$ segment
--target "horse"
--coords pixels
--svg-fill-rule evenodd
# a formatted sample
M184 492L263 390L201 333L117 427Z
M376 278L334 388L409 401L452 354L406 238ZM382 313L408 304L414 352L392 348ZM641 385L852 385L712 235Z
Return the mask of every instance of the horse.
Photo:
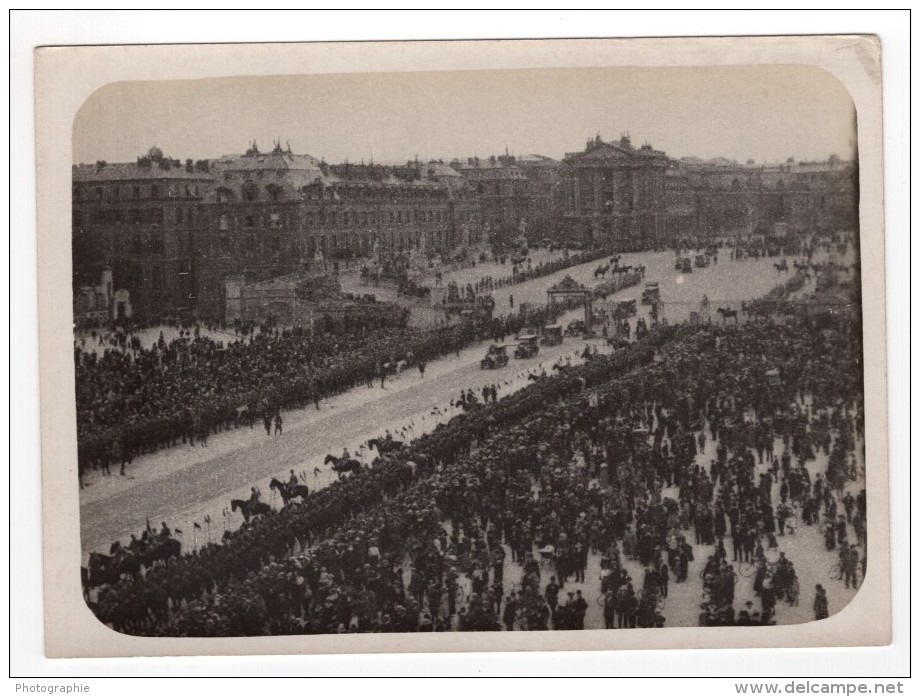
M367 441L369 447L375 448L380 454L384 454L397 451L404 447L404 443L401 441L395 440L388 438L374 438Z
M723 325L728 318L734 318L736 325L738 322L738 311L721 307L717 309L717 313L721 315L723 320Z
M271 507L266 503L258 501L235 499L231 499L231 510L235 512L239 509L247 523L252 518L259 516L266 515L271 511Z
M158 561L165 561L171 558L179 557L181 553L181 542L173 538L167 538L144 551L140 556L140 559L148 568Z
M599 277L604 278L609 270L609 265L600 265L595 269L594 274L595 279Z
M111 556L100 553L90 552L87 569L87 580L90 587L108 584L114 584L121 580L123 575L136 576L139 572L142 565L150 566L150 561L135 553L128 553L123 556Z
M117 583L121 580L121 572L114 558L101 553L91 552L89 555L89 559L86 576L86 583L88 588L103 585L113 585Z
M747 301L743 301L741 307L741 311L747 314L751 318L757 317L762 318L768 318L771 314L771 306L763 302Z
M564 373L569 370L570 370L574 367L569 364L564 363L559 359L552 367L553 370L560 373Z
M339 458L329 453L324 460L324 464L331 464L333 470L337 473L340 478L346 473L358 474L361 470L362 466L359 460Z
M773 264L776 269L778 273L783 272L788 272L788 265L785 259L781 261L783 262Z
M287 484L273 477L270 482L270 489L278 491L285 506L293 499L297 498L306 499L309 494L309 489L306 485L298 484Z

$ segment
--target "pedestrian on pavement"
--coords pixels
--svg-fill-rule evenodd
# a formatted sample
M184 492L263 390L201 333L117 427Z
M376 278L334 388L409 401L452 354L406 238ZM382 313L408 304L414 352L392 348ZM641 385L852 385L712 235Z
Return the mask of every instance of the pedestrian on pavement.
M821 584L816 584L816 594L813 606L816 620L826 619L829 615L828 610L828 601L825 589L823 588Z

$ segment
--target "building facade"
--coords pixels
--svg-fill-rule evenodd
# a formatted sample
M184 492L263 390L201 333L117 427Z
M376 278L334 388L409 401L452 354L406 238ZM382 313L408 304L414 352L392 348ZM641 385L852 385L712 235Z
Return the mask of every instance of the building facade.
M472 157L462 161L458 159L451 161L450 166L462 175L469 184L478 200L491 242L505 244L511 243L523 233L532 243L552 234L556 217L557 191L560 163L552 158L539 155L514 156L507 154L483 159Z
M691 157L677 163L686 172L690 188L696 195L696 220L690 231L697 236L720 236L767 230L782 222L791 233L835 229L855 229L858 223L858 171L855 165L832 157L826 162L792 162L768 165L749 162L742 164L721 159L703 161Z
M483 222L487 228L490 243L508 243L519 234L522 220L526 226L531 214L532 202L532 189L531 184L523 170L514 163L514 159L509 156L498 157L492 156L481 161L478 157L468 158L465 163L455 159L451 164L469 183L479 200Z
M649 145L633 148L629 136L624 135L617 143L604 142L599 135L587 141L585 151L566 154L561 170L561 201L560 224L566 236L586 244L606 244L622 249L636 249L655 245L665 239L667 224L665 218L666 175L669 165L667 156Z
M206 227L205 200L213 181L207 163L175 160L164 156L155 146L135 163L110 164L101 161L93 165L80 165L73 169L72 208L72 246L75 281L103 266L111 270L113 291L128 291L135 310L142 308L148 314L191 309L196 304L195 253L197 238Z
M132 163L76 165L73 169L73 246L74 286L80 315L115 318L132 311L139 318L186 312L220 318L226 314L226 280L231 276L249 284L346 260L371 257L392 268L405 267L410 253L456 259L487 243L510 243L524 232L531 242L547 238L628 250L660 247L680 239L724 236L766 230L781 222L792 233L824 228L854 229L858 211L858 168L833 156L824 162L786 163L768 166L724 160L672 159L647 144L636 148L625 134L617 143L604 142L598 134L580 152L567 154L562 162L536 155L428 162L409 161L402 165L329 164L308 155L297 155L279 144L264 154L253 142L244 154L197 161L172 159L155 147ZM112 273L105 293L97 290L103 269Z
M778 222L793 234L822 229L854 229L858 222L858 170L854 164L832 157L824 162L785 163L772 165L742 164L722 158L703 160L696 158L673 159L647 145L635 149L626 135L616 144L604 142L599 136L587 142L584 152L568 154L561 165L557 228L565 239L591 244L603 243L624 250L658 247L688 238L705 239L772 230Z
M448 256L456 247L478 240L483 230L479 198L463 177L441 163L409 163L403 167L368 165L329 165L308 155L297 155L278 144L265 154L253 143L243 155L225 156L214 160L182 163L165 157L156 147L136 163L80 165L73 169L73 255L75 274L103 264L112 269L114 288L129 290L135 314L148 317L172 312L195 312L203 316L222 317L225 312L225 281L231 274L251 283L289 274L307 266L366 256L394 257L418 248Z

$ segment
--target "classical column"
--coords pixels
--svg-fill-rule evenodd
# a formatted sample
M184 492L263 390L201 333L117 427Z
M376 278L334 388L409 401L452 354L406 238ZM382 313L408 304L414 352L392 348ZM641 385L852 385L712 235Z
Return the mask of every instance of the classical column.
M632 189L631 193L632 199L632 209L634 212L638 210L639 206L639 181L638 172L634 170L632 178Z
M601 173L600 169L594 169L592 172L593 184L594 206L594 212L599 212L603 210L603 205L601 183Z
M617 179L617 172L612 166L608 171L608 176L610 177L611 185L611 200L612 204L611 209L611 213L614 213L621 208L617 199L618 194Z
M576 168L573 172L573 201L574 205L573 208L575 214L580 214L581 210L580 191L580 170Z

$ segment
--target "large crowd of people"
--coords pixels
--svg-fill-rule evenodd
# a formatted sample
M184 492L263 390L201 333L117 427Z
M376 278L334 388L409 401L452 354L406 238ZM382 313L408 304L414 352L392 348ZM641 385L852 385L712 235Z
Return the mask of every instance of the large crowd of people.
M574 306L574 300L532 310L526 316L518 313L429 330L400 327L364 329L343 335L297 327L286 329L264 325L257 333L252 326L239 327L247 333L226 343L201 333L199 327L180 329L179 336L167 343L162 336L151 348L144 348L135 334L119 331L112 334L100 353L83 342L75 343L78 461L81 474L92 468L109 475L114 466L123 474L135 457L180 443L207 445L208 436L222 430L253 426L258 420L275 420L283 410L301 408L359 385L371 385L375 378L384 380L403 365L422 366L434 359L448 355L484 338L512 335L528 325L543 326Z
M226 532L222 541L134 572L129 551L116 548L107 562L123 579L102 586L92 605L99 618L116 628L138 634L204 636L315 633L583 629L589 603L600 602L607 628L666 626L670 584L689 583L691 563L700 564L702 625L769 624L776 620L777 602L799 603L798 562L778 552L777 536L793 533L795 524L820 527L829 553L840 558L840 584L857 585L865 572L866 500L845 490L858 475L857 455L863 430L860 326L854 316L804 312L735 326L657 326L628 349L596 358L557 377L541 377L525 388L457 416L394 455L379 458L371 468ZM741 606L734 589L739 574L754 576L755 597ZM815 616L827 611L827 589L815 589ZM599 558L600 578L586 577L589 557ZM143 543L157 548L171 535L166 529ZM707 439L715 444L714 457L703 460ZM773 299L794 292L791 281Z

